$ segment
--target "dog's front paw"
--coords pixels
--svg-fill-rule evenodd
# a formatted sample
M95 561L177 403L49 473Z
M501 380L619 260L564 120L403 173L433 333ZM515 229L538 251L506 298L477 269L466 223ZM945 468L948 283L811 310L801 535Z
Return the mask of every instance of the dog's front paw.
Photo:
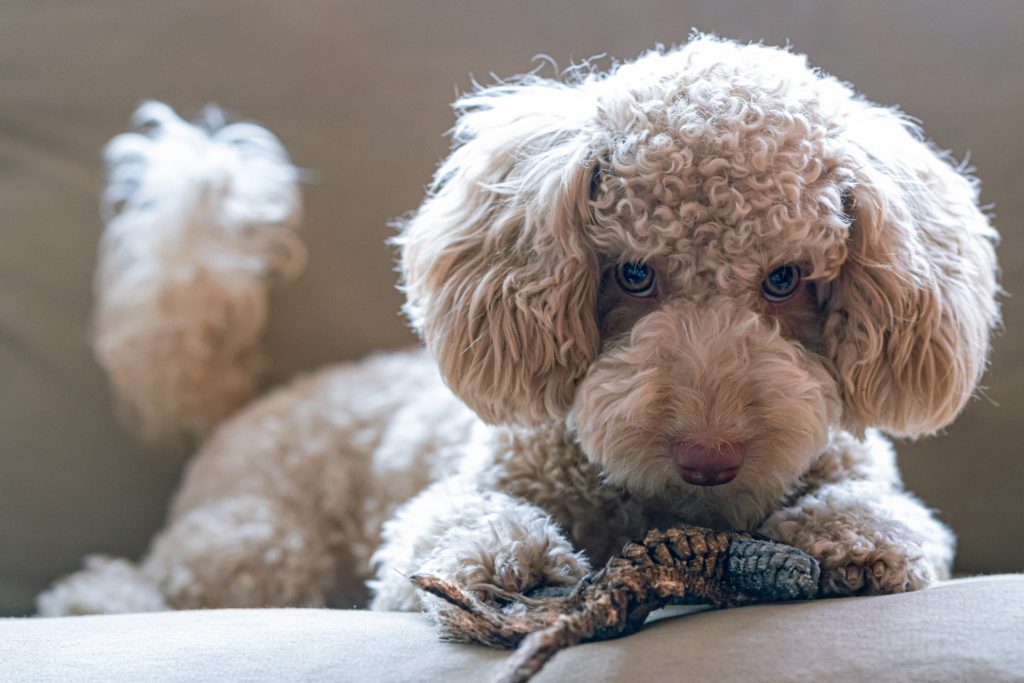
M953 534L916 499L904 492L880 489L874 482L843 482L814 492L771 515L758 530L768 537L795 546L819 560L821 567L820 591L825 595L872 595L897 593L922 589L940 579L948 577L954 546Z
M588 562L580 553L576 553L557 527L548 520L522 520L499 518L481 528L451 535L443 551L436 553L421 571L450 579L482 599L500 599L508 595L575 585L590 569Z
M919 544L914 539L886 540L851 533L852 537L825 543L819 542L815 544L822 564L821 585L822 592L829 595L842 595L865 594L872 595L897 593L925 588L936 580L936 572L930 560L926 558Z
M500 589L509 593L524 593L545 589L555 589L574 585L589 572L589 565L569 548L556 548L517 543L509 549L499 552L494 563L494 585Z

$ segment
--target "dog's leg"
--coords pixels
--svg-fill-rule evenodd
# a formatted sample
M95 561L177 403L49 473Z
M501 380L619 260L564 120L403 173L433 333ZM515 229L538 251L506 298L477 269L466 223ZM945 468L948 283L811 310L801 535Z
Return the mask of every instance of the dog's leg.
M874 481L849 481L829 484L811 492L769 517L759 530L770 538L796 546L818 558L822 565L821 590L830 595L893 593L921 589L938 580L948 578L954 550L954 535L918 500L907 492Z
M310 520L272 500L252 495L217 500L183 513L155 538L150 554L137 566L127 561L96 556L88 558L84 569L61 580L36 599L40 614L46 616L226 607L324 606L333 582L333 563L321 535Z
M102 614L163 611L170 608L157 588L135 565L127 560L97 555L86 556L83 569L61 579L36 598L37 614L45 617L75 615Z
M520 593L543 586L565 586L573 584L589 571L589 565L582 553L575 552L565 533L552 518L539 507L504 493L495 491L481 491L461 484L455 479L440 482L426 490L403 507L383 528L384 543L373 558L377 579L370 584L374 594L371 608L385 610L414 610L424 606L431 610L435 606L416 592L408 577L418 573L428 573L457 583L483 598L491 597L495 592Z
M332 582L334 564L312 517L267 498L251 495L217 500L190 510L176 519L155 539L150 553L141 566L142 573L154 583L171 607L177 609L226 607L323 606Z

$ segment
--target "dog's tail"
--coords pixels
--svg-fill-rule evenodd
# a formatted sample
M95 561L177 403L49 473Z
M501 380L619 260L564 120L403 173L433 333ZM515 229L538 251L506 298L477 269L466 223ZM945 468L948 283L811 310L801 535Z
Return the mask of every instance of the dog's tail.
M202 123L188 124L163 103L145 102L133 115L136 131L115 137L104 150L109 176L102 203L106 228L101 241L95 285L96 303L93 322L93 350L108 376L119 405L142 436L152 441L178 433L203 434L254 394L265 366L260 344L267 317L267 296L271 283L299 275L305 263L305 247L296 233L301 213L298 171L290 162L282 145L270 132L252 123L225 123L219 109L207 108Z

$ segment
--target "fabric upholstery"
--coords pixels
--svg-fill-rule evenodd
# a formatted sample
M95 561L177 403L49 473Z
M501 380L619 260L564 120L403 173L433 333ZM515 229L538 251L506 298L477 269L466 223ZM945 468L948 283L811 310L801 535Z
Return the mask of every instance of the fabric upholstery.
M711 611L668 618L685 610L652 615L659 620L634 636L613 641L582 645L557 655L535 680L539 683L562 681L639 680L746 681L1010 681L1024 678L1024 575L1004 575L948 582L922 592L875 598L856 598ZM425 617L417 614L319 610L218 610L111 616L0 620L0 679L41 683L147 681L488 681L507 654L477 646L438 643Z

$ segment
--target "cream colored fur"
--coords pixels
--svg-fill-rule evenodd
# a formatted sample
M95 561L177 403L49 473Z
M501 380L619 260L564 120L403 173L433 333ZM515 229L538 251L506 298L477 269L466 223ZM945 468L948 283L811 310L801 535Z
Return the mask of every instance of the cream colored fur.
M752 529L809 551L823 562L823 588L835 594L911 591L950 574L954 535L900 484L893 450L879 431L914 437L938 431L958 414L984 371L990 329L998 323L992 227L978 207L976 186L926 143L904 117L858 98L846 85L808 67L803 57L781 50L697 36L681 49L654 51L602 73L581 68L560 81L528 76L462 97L453 147L420 209L407 220L398 239L407 314L428 348L323 370L270 393L216 426L191 464L165 528L138 566L100 558L39 597L42 614L190 607L364 604L367 581L375 609L438 608L415 593L406 577L425 570L459 581L482 595L571 583L646 528L681 523ZM294 241L284 212L260 221L256 232L289 237L242 244L221 239L221 222L203 219L195 244L185 237L192 217L217 215L186 204L185 219L137 226L138 250L167 244L131 306L120 306L116 293L129 267L115 259L120 216L112 222L101 253L97 347L118 391L151 426L216 424L248 391L248 356L263 322L267 276L293 272ZM690 440L714 448L741 444L745 460L734 480L717 486L694 486L676 472L672 449ZM767 273L788 263L799 267L806 285L793 306L771 304L760 292ZM644 261L657 272L656 297L640 301L615 290L615 266ZM135 354L103 353L118 338L158 339ZM195 410L199 387L227 389ZM155 292L181 286L167 307ZM197 382L186 387L167 378L183 373ZM216 131L198 146L219 144ZM195 188L216 186L196 175ZM269 177L291 177L278 165ZM190 351L193 331L203 352Z
M137 110L132 122L145 132L120 135L105 148L110 180L102 201L107 227L103 237L95 288L94 340L97 358L106 371L122 406L144 437L156 440L183 430L199 434L208 430L255 393L263 362L258 346L265 326L268 282L275 278L290 279L303 270L305 249L294 231L300 220L300 196L296 187L297 175L280 143L264 129L245 123L222 126L211 133L180 120L166 105L148 101ZM222 115L212 108L206 112L214 125Z

